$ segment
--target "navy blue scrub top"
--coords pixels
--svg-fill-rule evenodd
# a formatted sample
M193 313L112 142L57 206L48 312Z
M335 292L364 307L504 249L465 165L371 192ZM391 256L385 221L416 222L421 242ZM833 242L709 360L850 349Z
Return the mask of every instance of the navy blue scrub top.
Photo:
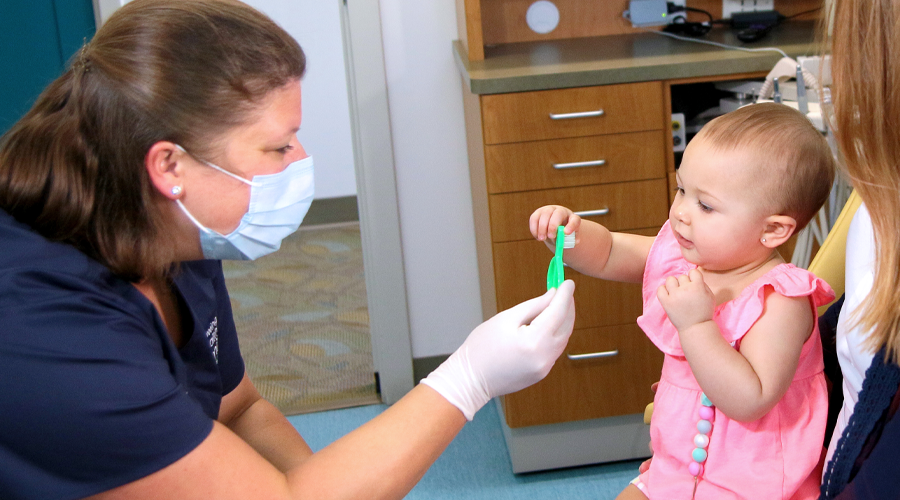
M66 244L50 242L0 209L0 499L72 499L92 495L142 478L171 464L191 451L210 434L222 397L237 386L245 374L220 261L183 262L173 279L177 291L188 306L191 337L181 349L176 348L154 306L131 284L112 275L107 268Z

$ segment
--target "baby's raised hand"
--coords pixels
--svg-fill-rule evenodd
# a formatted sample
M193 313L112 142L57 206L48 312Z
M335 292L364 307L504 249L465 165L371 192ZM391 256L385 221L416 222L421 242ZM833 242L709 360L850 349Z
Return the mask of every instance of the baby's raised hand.
M711 290L705 283L701 272L693 268L687 275L671 276L667 278L665 283L657 289L657 296L669 319L679 332L693 325L712 320L715 308L715 297Z
M580 227L581 218L573 212L565 207L553 205L549 205L537 209L530 217L529 224L532 235L539 241L545 241L548 237L555 241L557 228L560 225L565 225L564 231L566 235L570 235Z

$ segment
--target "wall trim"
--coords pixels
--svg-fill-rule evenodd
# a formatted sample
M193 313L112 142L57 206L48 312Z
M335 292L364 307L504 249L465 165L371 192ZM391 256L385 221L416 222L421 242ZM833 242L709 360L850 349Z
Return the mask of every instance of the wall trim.
M358 201L356 196L345 196L347 197L326 198L314 199L301 225L303 227L338 223L359 221L359 214Z

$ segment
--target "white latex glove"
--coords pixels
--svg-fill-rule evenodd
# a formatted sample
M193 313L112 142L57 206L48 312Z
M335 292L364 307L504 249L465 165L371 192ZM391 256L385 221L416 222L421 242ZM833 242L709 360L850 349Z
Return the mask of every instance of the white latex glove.
M521 390L543 379L563 352L573 328L575 313L573 296L575 283L568 279L557 289L501 312L474 329L460 348L421 382L435 390L460 410L470 422L477 411L494 397Z

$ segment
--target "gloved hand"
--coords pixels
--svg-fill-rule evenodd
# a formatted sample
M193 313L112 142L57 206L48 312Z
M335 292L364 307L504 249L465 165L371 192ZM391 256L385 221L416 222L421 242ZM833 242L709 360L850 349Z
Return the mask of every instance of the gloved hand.
M461 411L470 422L477 411L494 397L517 391L536 383L545 377L563 351L571 334L575 316L573 295L574 283L568 279L558 288L499 313L474 329L460 348L426 378L421 381L435 390Z

